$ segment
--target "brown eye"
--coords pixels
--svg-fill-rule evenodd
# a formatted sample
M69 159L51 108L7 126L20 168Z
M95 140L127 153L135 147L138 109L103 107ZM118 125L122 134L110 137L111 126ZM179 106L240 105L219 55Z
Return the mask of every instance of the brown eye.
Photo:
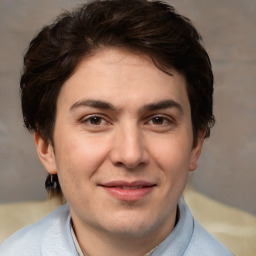
M165 119L162 117L155 117L152 119L152 123L156 125L161 125L165 123Z
M95 125L100 125L102 122L102 118L101 117L93 116L94 117L90 117L89 120L90 124Z

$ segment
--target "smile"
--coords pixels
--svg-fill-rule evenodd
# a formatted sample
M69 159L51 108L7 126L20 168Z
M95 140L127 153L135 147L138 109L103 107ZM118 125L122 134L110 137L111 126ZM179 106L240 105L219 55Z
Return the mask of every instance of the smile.
M133 190L136 189L140 189L144 187L142 186L140 186L130 187L123 186L118 188L128 190L130 189Z
M115 181L107 183L100 185L105 191L113 197L119 200L126 201L136 201L140 200L144 198L153 191L153 190L156 186L156 184L144 181L137 181L129 183L130 182L120 181Z

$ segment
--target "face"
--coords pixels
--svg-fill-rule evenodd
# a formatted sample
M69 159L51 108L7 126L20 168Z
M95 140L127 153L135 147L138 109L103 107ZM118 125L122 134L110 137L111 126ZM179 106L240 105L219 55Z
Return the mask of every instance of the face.
M164 234L169 232L175 221L177 202L186 184L188 172L195 170L202 145L203 139L198 139L197 145L193 148L193 139L190 106L186 90L186 83L184 77L175 70L170 70L171 75L167 75L155 67L149 59L143 56L139 56L120 49L106 49L82 61L73 74L65 83L58 97L56 119L54 134L54 151L50 144L46 144L39 135L34 136L39 156L49 173L57 173L64 195L70 206L72 219L76 228L83 227L98 232L136 237L153 234Z

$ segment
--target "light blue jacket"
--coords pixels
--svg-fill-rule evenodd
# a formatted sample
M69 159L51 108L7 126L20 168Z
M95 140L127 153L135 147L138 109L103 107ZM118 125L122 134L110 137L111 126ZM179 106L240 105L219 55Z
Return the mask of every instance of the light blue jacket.
M0 247L0 255L5 256L78 256L72 237L71 232L69 207L66 203L38 222L22 229L18 231L4 242ZM180 218L174 229L153 253L152 256L232 256L233 254L227 250L224 246L203 229L199 223L195 221L188 207L182 198L179 202Z

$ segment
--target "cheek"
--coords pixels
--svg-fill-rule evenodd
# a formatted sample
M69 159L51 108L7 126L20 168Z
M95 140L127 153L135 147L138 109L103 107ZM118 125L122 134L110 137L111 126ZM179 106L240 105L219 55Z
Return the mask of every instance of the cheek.
M81 138L78 140L74 139L67 143L63 141L63 142L56 146L56 159L58 170L58 175L60 184L64 195L66 199L71 205L77 204L85 204L90 205L94 202L91 202L92 194L95 188L95 174L102 164L106 156L107 147L103 147L98 143L94 139L94 143L90 143L90 140L86 140Z
M177 200L180 196L187 182L188 175L190 166L190 160L191 154L190 143L183 143L179 140L169 139L171 138L167 138L160 143L154 143L154 147L152 147L152 158L155 163L159 168L162 176L161 181L163 186L162 187L163 197L165 197L167 201Z
M189 171L189 167L191 155L191 151L190 144L188 143L183 143L177 140L169 138L166 138L161 141L153 144L151 147L151 152L152 156L159 166L169 174L178 174L176 175L183 173L181 172L185 172L185 173Z
M77 185L81 183L89 182L94 173L95 173L105 160L107 154L108 148L106 144L102 143L102 140L93 138L90 139L82 136L81 136L63 140L56 146L56 161L58 169L58 174L60 178L60 182L67 184L69 182L71 186L73 182Z
M162 210L162 213L167 215L173 210L183 191L186 185L188 176L190 159L190 154L191 150L183 144L181 144L170 139L167 139L161 143L156 144L152 149L152 160L157 167L156 169L161 176L160 181L159 191L159 195L158 201ZM167 204L170 207L166 207Z

